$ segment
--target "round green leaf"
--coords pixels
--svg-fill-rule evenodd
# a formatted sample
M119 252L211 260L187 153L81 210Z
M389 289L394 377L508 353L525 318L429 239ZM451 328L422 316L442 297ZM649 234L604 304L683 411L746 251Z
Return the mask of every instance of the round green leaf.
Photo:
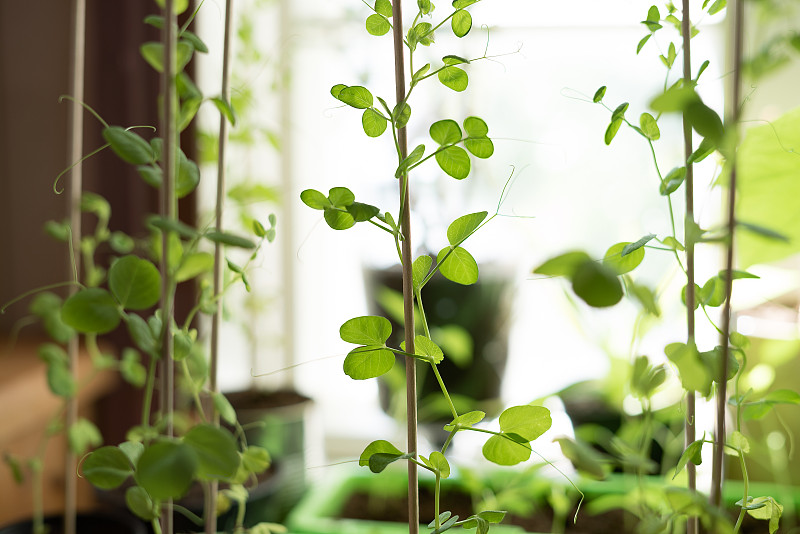
M607 307L612 306L620 301L623 295L622 287L614 271L610 268L590 260L580 264L572 276L572 286L575 293L590 306L597 307Z
M351 204L355 201L355 197L351 190L345 187L335 187L330 189L328 199L335 206L347 206Z
M100 334L109 332L115 329L121 320L116 302L108 291L98 288L88 288L80 291L67 299L61 311L62 320L66 324L79 332L86 333L96 333Z
M532 453L529 443L525 442L521 443L510 438L504 435L494 435L486 441L482 449L483 454L486 459L499 465L508 466L515 465L528 460Z
M228 478L233 476L239 467L240 459L236 441L228 430L209 424L200 424L189 430L183 437L183 442L194 450L198 460L197 476L204 480L215 480Z
M362 125L366 134L371 137L378 137L383 134L387 128L388 122L386 118L383 115L371 108L366 108L362 116Z
M429 272L433 261L431 257L427 255L422 255L415 259L412 266L412 276L414 288L418 289Z
M344 373L352 378L356 380L363 380L378 377L390 371L394 364L395 360L393 353L382 346L365 346L354 349L346 356L343 366Z
M77 384L74 379L72 373L67 365L65 361L52 361L48 363L47 372L47 382L50 390L55 395L66 398L71 398L77 393Z
M182 256L180 265L175 274L176 282L183 282L194 278L202 274L212 272L214 263L214 259L212 254L205 252L197 252Z
M80 418L68 429L67 433L70 450L77 455L82 455L92 448L101 445L103 440L100 431L94 423L84 418Z
M660 194L666 196L677 190L684 181L686 174L686 167L675 167L663 179L660 186Z
M369 444L361 454L359 460L359 465L366 468L369 464L369 458L375 454L388 454L400 456L404 454L392 444L385 440L376 440Z
M449 146L436 152L435 158L441 169L450 176L457 179L464 179L470 174L470 161L468 153L462 148L457 146Z
M470 427L482 421L485 417L485 412L479 411L473 411L463 414L456 418L447 425L444 426L444 430L448 431L448 432L453 430L457 427L462 428Z
M644 248L639 248L626 255L622 255L623 249L631 242L622 242L611 246L607 251L603 260L603 264L613 269L619 275L627 273L631 271L635 268L642 262L645 253Z
M198 467L198 460L193 448L186 444L172 441L161 441L153 444L145 449L137 463L135 477L139 485L145 489L149 495L158 500L164 500L178 498L184 496L191 485Z
M133 514L142 519L147 521L151 521L159 517L159 507L153 501L149 494L141 486L134 486L127 489L125 495L126 504Z
M448 242L454 246L458 246L478 229L480 225L485 219L488 213L484 211L465 215L460 217L451 223L448 228L447 233Z
M417 335L414 342L415 354L431 358L435 364L440 363L443 359L444 354L441 348L430 339L422 335Z
M363 109L372 107L374 102L373 95L365 87L359 86L350 86L341 89L338 94L338 99L346 104L358 109Z
M388 20L380 14L375 13L366 18L366 29L371 35L378 36L384 35L391 30L391 26Z
M475 156L482 159L486 159L492 156L494 152L494 146L492 141L487 137L471 138L466 139L464 144L468 151Z
M440 451L434 451L430 454L429 461L430 466L440 473L441 478L445 479L449 477L451 471L450 466L445 457Z
M463 124L465 129L467 133L470 137L485 137L488 133L488 127L484 120L478 117L472 116L465 119Z
M640 117L640 127L642 131L647 138L651 140L658 140L660 137L660 131L655 118L651 114L644 112Z
M155 160L155 155L151 145L140 136L134 132L130 131L118 126L110 126L105 128L102 133L103 137L110 145L113 151L124 161L135 165L145 165Z
M540 406L523 405L521 406L513 406L503 411L499 418L500 427L503 432L509 434L515 434L523 438L528 441L532 441L539 437L551 427L552 423L550 412L547 408Z
M242 463L245 469L253 473L258 473L262 472L268 468L271 462L271 458L269 452L265 449L263 447L250 445L242 454Z
M324 211L324 218L329 227L335 230L345 230L355 226L355 218L348 211L334 208L326 208Z
M200 172L197 164L193 161L189 160L181 150L178 154L179 164L178 172L176 182L175 196L179 199L185 197L194 191L198 186L200 179Z
M472 18L470 13L466 10L460 9L455 12L451 20L451 26L454 34L460 38L466 36L472 28Z
M391 323L385 317L377 316L363 316L351 319L345 322L340 328L340 336L345 342L362 345L382 345L387 341L391 334L392 330Z
M127 255L114 262L109 271L109 288L116 299L125 309L138 310L149 308L157 303L161 294L161 276L156 266L149 261L133 255Z
M440 145L444 145L456 143L460 141L462 137L462 132L457 122L450 119L446 119L435 122L431 125L429 132L432 139Z
M438 72L438 78L442 84L451 89L458 92L464 91L468 85L468 74L462 69L455 66L446 66Z
M126 455L118 447L107 446L96 450L89 454L82 464L82 471L84 476L88 479L91 484L100 489L107 490L113 489L118 487L133 473L133 469Z
M301 200L308 206L313 209L321 210L331 206L331 204L327 197L319 191L312 189L307 189L302 192L300 196Z
M392 5L390 0L375 0L374 8L377 13L389 18L391 18L393 13L392 9Z
M571 278L579 266L587 261L591 261L591 258L585 252L579 251L571 251L545 261L542 265L534 269L534 274L538 274L550 276L566 276Z
M712 109L699 101L695 101L686 106L685 112L685 117L694 130L699 134L718 147L724 132L723 124L718 114Z
M352 216L355 222L366 222L380 213L380 209L371 205L358 202L354 202L346 207L347 212Z
M464 285L470 285L476 283L479 275L479 271L477 263L470 253L461 247L446 247L441 250L437 256L437 262L439 269L443 276L452 281Z

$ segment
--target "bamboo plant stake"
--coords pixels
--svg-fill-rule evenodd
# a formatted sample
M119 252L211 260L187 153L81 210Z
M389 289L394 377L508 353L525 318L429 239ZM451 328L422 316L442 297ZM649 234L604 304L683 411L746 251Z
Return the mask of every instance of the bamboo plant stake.
M740 96L743 30L743 0L733 0L733 20L732 30L733 48L733 62L731 96L726 123L734 133L732 139L730 132L726 135L731 151L731 169L728 187L727 206L728 213L727 224L725 282L725 300L720 337L722 351L716 399L716 419L710 500L713 506L720 506L723 480L722 467L726 433L725 424L727 397L727 382L730 332L731 328L731 309L733 258L733 245L736 223L735 212L737 167L736 162L736 146L738 142L738 124L740 116Z
M688 225L685 224L686 271L687 279L685 302L687 313L687 344L691 346L695 341L695 273L694 240L690 239ZM685 222L694 221L693 182L693 165L690 161L690 157L693 152L692 144L692 128L685 114L683 120L684 150L686 162L685 193ZM682 25L681 30L683 42L683 79L686 84L692 79L691 58L691 24L689 0L682 0ZM696 395L694 391L686 391L685 448L696 440L696 414L695 405ZM690 460L687 464L688 487L691 492L696 492L696 466ZM698 517L689 517L687 525L687 534L698 534Z
M68 162L79 161L70 171L69 217L71 232L69 271L68 276L77 282L80 276L81 265L80 261L81 255L80 247L82 236L81 222L82 166L80 162L83 150L83 114L78 103L84 101L85 49L85 31L86 7L85 0L75 0L72 6L71 64L70 69L70 90L74 100L68 110L68 133L69 137ZM75 453L68 446L65 455L65 481L64 530L65 534L75 534L76 530L77 486ZM78 381L79 338L73 335L68 344L69 367L74 380ZM66 411L65 428L70 429L78 421L78 397L74 396L68 400ZM70 285L69 296L74 295L78 289L76 285Z
M407 170L400 175L399 185L400 189L402 242L402 268L404 311L404 335L406 352L414 354L415 350L414 345L414 295L412 277L412 255L410 229L410 182ZM397 106L405 101L404 48L401 0L395 0L392 5L394 56L395 60L395 85ZM416 381L416 359L406 356L407 428L407 449L416 460L417 446L417 404ZM408 464L408 516L409 534L417 534L419 527L419 501L417 465L409 459ZM398 141L401 162L408 156L406 126L398 129Z
M161 127L163 138L163 156L162 161L163 185L160 191L160 215L169 220L177 220L175 188L176 144L177 130L175 122L175 70L176 31L177 25L174 7L174 0L165 0L163 40L164 56L161 92L163 103L163 114L161 118ZM162 315L162 335L160 401L160 415L166 418L166 435L172 438L174 431L173 424L174 400L174 374L172 325L174 312L172 295L174 283L168 264L168 253L170 232L165 230L162 234L161 270L162 274L162 293L160 306ZM162 518L162 534L173 534L172 500L169 500Z
M222 305L224 257L222 243L216 241L214 253L214 273L213 277L214 295L218 296L215 312L212 317L211 334L209 388L212 395L218 392L217 377L218 373L220 330L222 319ZM225 114L220 110L220 119L218 143L217 179L215 212L216 230L221 233L223 229L223 207L225 195L226 154L228 130ZM226 0L225 13L225 24L223 42L223 54L221 96L225 102L230 102L230 49L233 20L233 0ZM205 495L205 534L214 534L217 530L216 506L219 483L213 480L208 485ZM213 403L209 403L209 419L214 425L219 426L220 420L219 414L214 408Z

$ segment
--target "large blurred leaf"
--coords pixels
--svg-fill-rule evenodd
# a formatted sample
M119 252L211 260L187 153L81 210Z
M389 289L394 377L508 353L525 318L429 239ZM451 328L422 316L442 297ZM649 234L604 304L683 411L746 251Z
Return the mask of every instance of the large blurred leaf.
M745 231L738 232L735 250L738 256L738 266L745 268L753 264L777 261L800 251L800 170L800 156L795 152L800 145L800 107L784 115L772 123L754 127L748 130L738 152L737 183L737 219L777 231L788 237L789 241L770 239L756 233Z

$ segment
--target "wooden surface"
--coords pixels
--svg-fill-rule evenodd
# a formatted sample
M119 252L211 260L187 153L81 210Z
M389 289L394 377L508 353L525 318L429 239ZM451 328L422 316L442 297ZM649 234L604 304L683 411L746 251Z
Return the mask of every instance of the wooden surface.
M12 346L6 340L0 340L0 452L4 457L9 454L23 462L29 459L39 449L47 425L62 409L63 399L55 396L49 391L46 380L46 367L36 354L38 343L33 341L21 341ZM44 506L47 513L63 511L65 466L63 455L66 448L66 441L62 432L49 439L46 449L44 475ZM4 462L0 467L0 525L30 517L32 512L32 490L28 470L25 481L21 486L15 482L9 467ZM118 378L112 370L96 375L81 388L79 397L81 416L92 420L94 411L93 406L107 393L112 390ZM91 508L94 502L92 487L83 479L78 480L78 507L83 510ZM92 371L88 354L82 353L79 360L79 372L82 379L89 377Z

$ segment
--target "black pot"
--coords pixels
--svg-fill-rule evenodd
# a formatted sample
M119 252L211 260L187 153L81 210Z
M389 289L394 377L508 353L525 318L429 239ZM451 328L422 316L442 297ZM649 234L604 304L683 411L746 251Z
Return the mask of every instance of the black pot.
M142 521L129 514L91 513L93 514L78 514L76 520L76 534L147 534L147 529ZM0 534L33 534L33 520L26 520L0 528ZM45 517L45 525L48 530L48 534L63 534L63 516L56 515Z

